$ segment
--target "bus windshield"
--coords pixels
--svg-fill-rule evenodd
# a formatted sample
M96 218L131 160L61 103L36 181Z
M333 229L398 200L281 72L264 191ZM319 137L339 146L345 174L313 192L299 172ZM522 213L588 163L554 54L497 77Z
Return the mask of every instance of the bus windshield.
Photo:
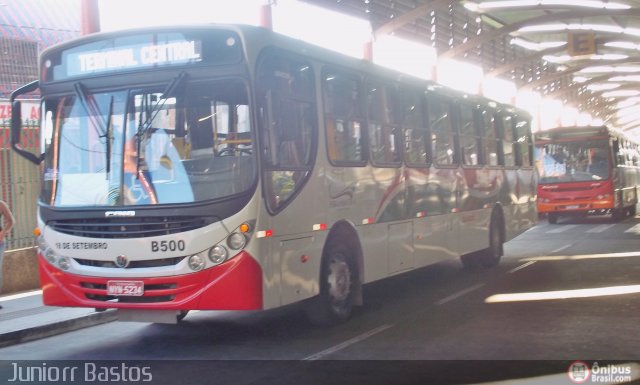
M189 92L165 95L162 87L134 89L92 93L82 86L76 85L76 92L63 96L46 98L43 102L42 126L44 161L44 175L41 200L52 206L72 207L149 205L197 202L222 198L245 192L254 186L257 173L246 85L238 79L189 85Z
M608 140L600 140L596 141L559 142L536 145L536 157L539 163L538 167L540 179L539 183L552 183L573 182L596 181L608 179L610 172L610 159L608 153Z

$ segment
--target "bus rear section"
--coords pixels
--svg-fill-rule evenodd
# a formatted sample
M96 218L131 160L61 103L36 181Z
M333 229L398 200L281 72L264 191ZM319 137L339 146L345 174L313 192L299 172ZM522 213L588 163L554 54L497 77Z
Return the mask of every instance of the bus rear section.
M612 215L615 220L619 220L628 215L634 215L637 201L636 184L637 168L632 154L634 146L624 138L616 135L605 127L570 127L568 128L557 128L537 133L536 138L536 159L539 176L538 193L538 213L547 217L549 223L557 223L560 216Z

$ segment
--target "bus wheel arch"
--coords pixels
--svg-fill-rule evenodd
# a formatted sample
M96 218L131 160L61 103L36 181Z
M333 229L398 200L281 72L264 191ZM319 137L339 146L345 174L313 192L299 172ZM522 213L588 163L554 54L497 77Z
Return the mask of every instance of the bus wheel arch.
M353 225L343 220L332 227L328 234L323 250L319 274L319 294L309 300L305 309L309 320L314 324L320 326L331 326L345 321L350 318L353 306L362 305L362 283L363 261L362 250L358 236Z

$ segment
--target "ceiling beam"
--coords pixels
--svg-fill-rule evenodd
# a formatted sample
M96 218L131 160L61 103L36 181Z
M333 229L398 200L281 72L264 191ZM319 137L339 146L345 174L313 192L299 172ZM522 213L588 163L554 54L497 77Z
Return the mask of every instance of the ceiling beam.
M432 11L446 7L453 3L449 0L434 0L421 5L399 16L395 17L390 21L380 26L373 32L374 38L378 38L382 36L390 34L406 25L411 23L420 18L427 15Z
M507 35L529 25L537 25L557 21L581 18L609 16L613 17L617 16L624 17L640 17L640 8L622 10L605 10L599 9L597 10L587 9L564 11L551 14L546 14L527 19L485 32L460 44L446 51L439 54L439 58L444 59L451 59L460 55L476 47L500 37Z
M608 74L597 76L592 78L586 82L582 83L575 82L558 90L545 94L546 97L563 98L568 94L572 92L581 87L585 86L589 84L597 83L605 81L616 75Z
M496 77L510 71L527 64L530 64L534 61L542 59L543 56L560 52L564 51L567 47L562 46L560 47L550 48L545 50L537 51L529 55L523 56L515 60L508 61L506 63L496 67L492 70L486 73L487 76L492 76Z
M571 67L564 71L561 71L544 75L540 78L518 88L521 90L531 90L567 75L577 72L585 68L589 67L594 66L594 61L589 61ZM624 59L608 61L605 63L599 63L602 65L612 65L634 63L640 63L640 56L635 56Z
M566 46L551 48L535 52L529 55L524 56L517 59L509 61L497 67L486 73L487 76L498 76L515 69L540 59L544 56L561 52L566 50ZM618 40L610 37L598 38L595 41L597 47L605 44L605 43Z

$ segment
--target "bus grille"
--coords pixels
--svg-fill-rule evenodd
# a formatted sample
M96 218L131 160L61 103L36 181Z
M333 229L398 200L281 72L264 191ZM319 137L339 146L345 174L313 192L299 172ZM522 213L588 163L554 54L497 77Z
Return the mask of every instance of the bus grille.
M151 237L179 233L192 230L203 227L216 221L213 217L176 216L174 217L141 217L135 218L65 219L52 221L48 223L54 230L66 234L83 237L98 238L124 238Z
M147 260L131 261L127 267L127 269L136 268L161 267L168 266L174 266L178 264L184 257L174 257L172 258L165 258L161 259ZM86 266L108 268L121 268L112 261L103 261L75 258L73 259L81 265Z

